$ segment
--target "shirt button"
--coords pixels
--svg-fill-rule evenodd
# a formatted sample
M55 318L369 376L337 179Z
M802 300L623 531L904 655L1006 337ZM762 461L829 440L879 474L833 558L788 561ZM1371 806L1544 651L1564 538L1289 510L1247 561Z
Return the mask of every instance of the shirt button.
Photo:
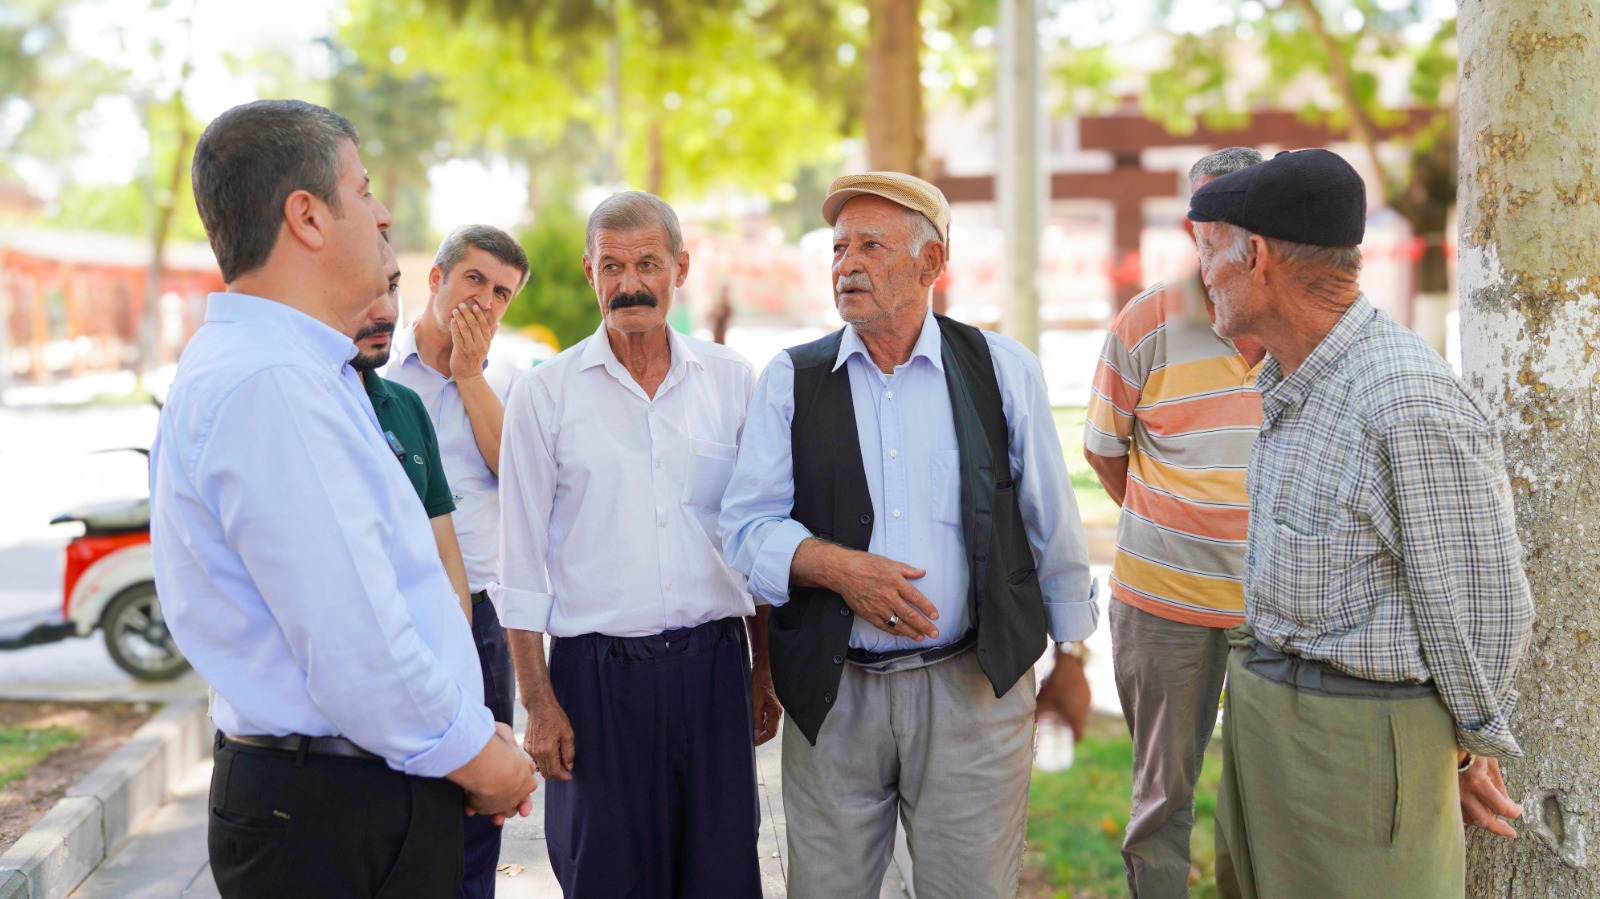
M833 694L829 693L824 695L824 704L831 704L834 699Z
M846 607L839 610L839 614L843 617L850 617L851 613L850 609Z
M886 390L884 396L888 399L893 399L894 395L892 390Z
M893 517L897 519L901 517L901 510L895 509L892 513Z
M897 450L891 449L889 453L890 458L897 458L898 454Z
M663 519L659 521L659 527L663 529L667 527L667 520Z
M839 665L843 663L843 656L839 655L835 655L832 660L835 665Z
M663 467L663 463L657 460L654 464L655 469L660 469Z
M862 515L859 520L861 524L865 525L870 523L870 515Z
M666 583L663 588L668 592L672 591L673 587L672 587L671 583Z

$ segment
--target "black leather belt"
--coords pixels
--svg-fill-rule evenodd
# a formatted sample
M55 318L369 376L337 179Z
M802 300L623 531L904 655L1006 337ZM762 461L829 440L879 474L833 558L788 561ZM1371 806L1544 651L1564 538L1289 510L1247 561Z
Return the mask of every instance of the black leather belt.
M486 590L471 593L471 604L475 607L489 600L489 596Z
M309 737L299 734L280 736L248 735L239 736L223 734L223 740L246 747L284 751L292 753L364 760L381 760L380 756L370 753L351 741L342 737Z

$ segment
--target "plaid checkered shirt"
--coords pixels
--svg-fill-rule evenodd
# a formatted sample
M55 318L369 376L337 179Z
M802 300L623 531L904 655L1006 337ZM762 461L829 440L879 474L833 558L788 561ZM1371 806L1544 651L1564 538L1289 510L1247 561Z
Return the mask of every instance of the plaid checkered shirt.
M1256 381L1263 398L1263 423L1246 480L1251 503L1244 583L1246 617L1261 641L1281 651L1316 660L1350 675L1382 682L1433 682L1454 719L1459 747L1477 754L1502 757L1522 754L1508 724L1517 698L1512 679L1529 641L1533 615L1499 438L1482 408L1431 347L1360 297L1298 369L1286 378L1276 360L1268 359Z

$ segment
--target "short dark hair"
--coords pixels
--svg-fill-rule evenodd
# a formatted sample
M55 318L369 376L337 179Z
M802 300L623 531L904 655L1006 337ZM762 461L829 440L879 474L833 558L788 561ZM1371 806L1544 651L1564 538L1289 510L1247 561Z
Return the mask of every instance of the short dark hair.
M343 115L320 106L298 100L262 100L235 106L210 122L195 146L192 168L193 191L198 210L225 283L261 268L270 256L282 224L284 202L293 191L305 190L328 204L339 215L338 188L341 142L361 143L357 130Z
M442 276L448 277L453 267L464 258L470 247L483 250L502 263L517 269L521 278L516 289L520 291L527 280L530 268L525 252L518 241L504 230L487 225L464 225L455 229L441 242L433 263L440 268Z

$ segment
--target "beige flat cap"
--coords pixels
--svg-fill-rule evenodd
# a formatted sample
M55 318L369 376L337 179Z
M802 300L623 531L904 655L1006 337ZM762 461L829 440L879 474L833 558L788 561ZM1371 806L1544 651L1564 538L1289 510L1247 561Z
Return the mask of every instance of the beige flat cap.
M923 215L934 225L941 241L948 244L951 209L945 197L937 187L919 178L896 172L884 171L842 176L831 183L822 207L823 218L830 226L836 223L840 210L847 201L860 195L873 195L881 197Z

